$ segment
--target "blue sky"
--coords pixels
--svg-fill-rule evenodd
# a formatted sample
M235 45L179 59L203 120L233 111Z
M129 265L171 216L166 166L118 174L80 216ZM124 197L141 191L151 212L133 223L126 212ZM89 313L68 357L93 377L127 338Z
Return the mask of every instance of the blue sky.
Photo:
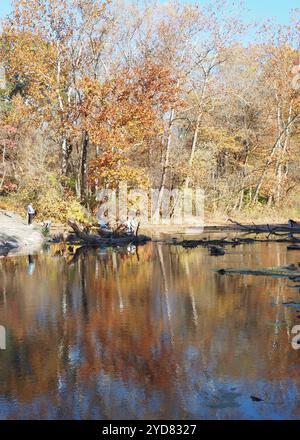
M249 14L253 20L262 20L275 17L279 23L283 24L289 22L290 12L293 9L300 8L300 0L246 0L245 3L246 7L250 10Z
M300 8L300 0L245 0L244 2L246 6L250 11L248 16L254 20L261 20L274 17L281 23L287 23L289 16L289 11L294 8ZM0 0L0 17L3 17L10 9L10 0ZM198 0L200 4L204 1L202 0ZM186 2L188 0L181 0Z
M3 17L8 11L9 13L10 5L10 0L0 0L0 17Z

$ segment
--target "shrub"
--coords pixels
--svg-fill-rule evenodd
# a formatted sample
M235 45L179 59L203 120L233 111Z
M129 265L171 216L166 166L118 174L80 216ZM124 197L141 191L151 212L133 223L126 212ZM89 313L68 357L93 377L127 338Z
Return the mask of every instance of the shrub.
M81 222L89 220L85 209L76 198L73 192L68 189L63 189L59 184L56 177L50 174L44 182L24 181L17 192L0 198L0 209L9 210L17 212L24 216L26 215L27 204L32 203L36 211L36 219L40 221L49 219L54 222L65 223L70 219Z
M74 219L75 221L79 221L84 222L87 216L84 209L76 199L74 196L68 196L65 194L61 195L55 188L52 188L39 196L36 206L37 213L37 217L41 219L49 219L64 223L65 223L70 219Z

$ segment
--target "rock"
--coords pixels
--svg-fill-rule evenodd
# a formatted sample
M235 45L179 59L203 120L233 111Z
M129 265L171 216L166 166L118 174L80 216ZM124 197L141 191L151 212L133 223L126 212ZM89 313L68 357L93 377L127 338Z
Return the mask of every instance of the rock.
M258 397L254 396L250 396L251 400L255 402L260 402L264 401L264 400Z
M210 255L215 256L221 256L225 255L225 251L222 247L212 246L209 249Z
M196 241L192 240L185 240L182 242L182 246L185 248L196 248L199 244L199 242L195 240Z
M33 227L29 227L24 219L20 216L14 213L0 210L0 253L2 254L15 253L21 251L25 252L30 250L31 252L37 250L42 245L44 238L40 232Z
M225 269L221 269L216 272L219 273L221 275L225 275L226 273Z
M290 264L292 265L289 265L285 267L283 267L290 271L298 271L298 267L294 264Z
M9 249L0 246L0 258L7 256L9 252Z

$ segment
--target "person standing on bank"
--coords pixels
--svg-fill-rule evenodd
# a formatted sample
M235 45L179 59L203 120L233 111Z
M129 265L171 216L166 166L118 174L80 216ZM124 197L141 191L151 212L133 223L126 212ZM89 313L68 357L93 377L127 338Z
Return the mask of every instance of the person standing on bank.
M27 208L28 220L28 225L32 225L33 218L35 213L35 211L31 203L30 203Z

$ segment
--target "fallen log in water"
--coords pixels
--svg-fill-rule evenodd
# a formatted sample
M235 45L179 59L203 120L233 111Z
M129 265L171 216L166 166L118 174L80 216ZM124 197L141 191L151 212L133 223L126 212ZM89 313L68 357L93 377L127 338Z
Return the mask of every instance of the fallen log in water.
M286 302L282 304L286 307L294 308L299 309L300 309L300 303L295 303L297 302L289 301L291 302Z
M149 241L152 239L144 235L128 235L121 232L113 232L101 231L101 236L99 232L99 234L90 233L89 230L80 225L76 222L72 220L69 220L68 223L80 241L87 245L92 246L102 245L115 246L125 246L129 244L144 244Z
M291 245L287 247L287 250L290 251L295 250L299 251L300 250L300 246L298 245Z
M300 223L298 223L292 220L289 220L287 224L273 224L257 225L253 223L252 225L244 225L238 222L231 219L228 219L229 222L233 224L237 228L240 230L247 231L250 233L264 233L275 234L279 232L296 233L300 233Z
M199 246L205 247L218 246L224 247L229 246L234 247L245 244L264 243L290 243L292 248L296 251L296 244L300 242L300 238L291 237L291 238L286 237L280 238L253 238L247 237L245 238L237 237L235 238L230 238L216 239L208 240L210 239L194 240L186 240L180 241L174 240L168 243L188 248L195 248ZM300 249L300 245L297 249Z
M240 268L242 269L237 268L221 269L216 271L218 274L223 275L231 274L234 275L242 275L265 276L278 277L283 278L296 279L300 277L300 267L293 265L285 267L265 268L260 269Z
M232 246L234 247L238 245L250 243L253 243L257 241L261 241L262 240L257 240L253 238L237 238L227 239L227 237L224 237L226 238L207 240L209 239L193 240L173 241L169 244L179 245L177 246L182 246L185 248L195 248L199 246L209 247L214 246ZM268 241L270 240L265 240Z

